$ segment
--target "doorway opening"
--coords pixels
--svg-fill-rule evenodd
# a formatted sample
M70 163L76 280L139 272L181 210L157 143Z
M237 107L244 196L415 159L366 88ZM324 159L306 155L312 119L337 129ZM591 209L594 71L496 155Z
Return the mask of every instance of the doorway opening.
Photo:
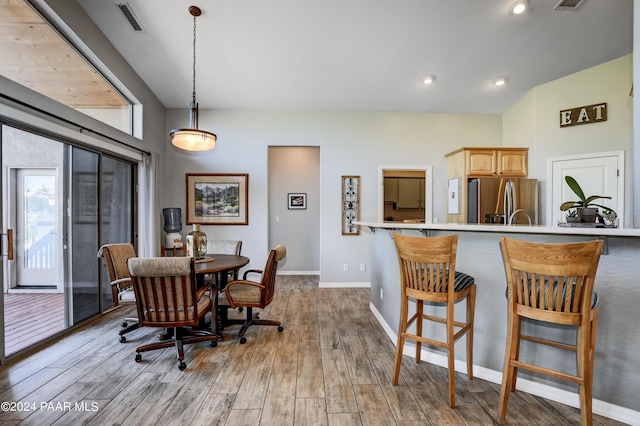
M432 166L393 166L381 165L379 167L378 222L432 223L433 214L432 201L433 196L432 183Z

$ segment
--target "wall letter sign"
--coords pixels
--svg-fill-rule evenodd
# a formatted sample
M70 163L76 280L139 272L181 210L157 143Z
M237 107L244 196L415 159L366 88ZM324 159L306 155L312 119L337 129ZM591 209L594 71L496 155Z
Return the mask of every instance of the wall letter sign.
M607 121L607 103L600 103L600 104L578 107L560 111L560 128L569 127L584 124L589 124L597 122Z

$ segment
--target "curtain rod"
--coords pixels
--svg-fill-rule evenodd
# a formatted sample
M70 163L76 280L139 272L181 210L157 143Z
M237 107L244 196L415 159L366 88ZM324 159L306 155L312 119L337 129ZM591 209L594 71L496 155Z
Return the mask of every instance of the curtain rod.
M61 121L68 124L79 128L80 133L86 131L102 137L147 155L147 156L151 156L151 153L134 146L121 141L112 137L83 126L78 124L74 122L42 109L26 103L22 101L7 95L0 93L0 97L28 108L32 110L43 114Z

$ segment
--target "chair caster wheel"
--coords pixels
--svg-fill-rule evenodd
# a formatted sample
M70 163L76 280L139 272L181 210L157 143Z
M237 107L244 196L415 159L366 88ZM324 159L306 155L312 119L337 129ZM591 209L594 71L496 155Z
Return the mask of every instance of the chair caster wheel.
M123 335L119 337L121 338L119 339L120 343L125 343L126 341L126 337Z
M141 354L136 354L135 359L136 362L140 362L142 359L142 358Z
M278 326L278 330L279 332L283 332L284 329L283 326Z
M217 341L211 341L210 346L212 347L216 347L218 343Z
M245 337L241 337L240 340L240 344L245 344L247 340Z
M186 364L184 361L182 361L180 362L178 367L180 371L181 371L185 370L187 365Z
M124 329L125 328L129 325L128 324L125 320L124 323L123 321L121 325Z

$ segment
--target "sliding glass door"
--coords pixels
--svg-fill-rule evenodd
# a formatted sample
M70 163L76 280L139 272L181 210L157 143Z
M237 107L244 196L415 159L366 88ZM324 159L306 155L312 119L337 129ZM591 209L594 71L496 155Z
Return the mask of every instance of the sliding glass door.
M6 125L2 125L1 139L2 149L2 271L3 289L2 293L3 347L0 360L109 309L112 305L109 281L96 254L101 244L113 242L134 242L134 190L136 165L128 161L108 156L103 153L72 145L72 141L62 141Z

